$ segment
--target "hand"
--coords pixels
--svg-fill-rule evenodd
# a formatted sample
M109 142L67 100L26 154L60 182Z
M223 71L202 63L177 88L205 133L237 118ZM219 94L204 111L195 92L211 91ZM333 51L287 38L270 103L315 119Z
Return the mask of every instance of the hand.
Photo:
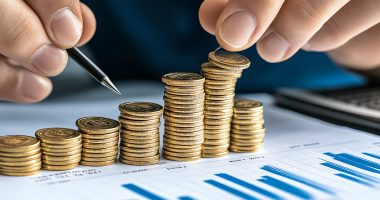
M210 33L216 35L217 40L222 47L231 51L239 51L249 48L255 43L260 56L268 62L280 62L289 58L301 49L309 51L326 52L338 63L357 70L373 69L380 66L380 0L374 0L251 0L205 0L199 9L199 17L202 27Z
M0 76L0 100L30 103L39 101L47 97L52 89L51 81L46 77L57 75L62 72L67 62L68 57L65 49L86 43L93 35L95 30L95 19L93 14L89 8L77 0L13 0L2 0L0 3Z

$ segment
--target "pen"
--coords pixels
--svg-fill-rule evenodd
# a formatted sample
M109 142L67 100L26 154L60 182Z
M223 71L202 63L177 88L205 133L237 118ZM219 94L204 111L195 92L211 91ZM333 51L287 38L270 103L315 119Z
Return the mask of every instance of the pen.
M94 63L76 47L72 47L74 48L67 49L68 55L78 63L84 69L91 75L100 83L104 86L118 94L121 95L120 91L116 88L116 87L104 72Z

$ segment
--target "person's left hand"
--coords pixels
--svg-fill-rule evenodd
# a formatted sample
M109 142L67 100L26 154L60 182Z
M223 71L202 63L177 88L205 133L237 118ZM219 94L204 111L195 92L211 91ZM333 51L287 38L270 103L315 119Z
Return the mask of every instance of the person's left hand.
M345 66L359 70L371 69L380 66L380 0L255 0L205 0L199 9L199 17L202 27L210 33L215 35L219 44L224 48L231 51L238 51L246 49L255 44L261 57L269 62L280 62L289 58L301 49L308 51L327 52L336 62Z

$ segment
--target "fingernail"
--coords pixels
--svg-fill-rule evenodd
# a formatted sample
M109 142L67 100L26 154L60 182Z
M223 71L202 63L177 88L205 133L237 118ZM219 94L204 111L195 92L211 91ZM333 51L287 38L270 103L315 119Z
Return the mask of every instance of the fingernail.
M37 75L30 72L24 72L23 75L20 88L21 94L25 97L29 99L37 101L44 97L51 91L51 87L48 80L47 79Z
M81 36L82 30L82 26L80 22L74 13L68 8L63 8L55 13L53 17L53 19L51 23L51 28L54 35L57 43L59 43L63 45L72 46L76 44L79 40Z
M273 61L279 61L283 59L290 46L289 42L286 40L280 35L275 32L272 32L263 38L260 42L261 44L260 53L266 58Z
M256 27L256 21L252 15L246 11L239 11L232 14L223 21L220 27L219 33L222 40L226 43L235 48L238 48L243 46L247 44L251 38Z
M35 52L34 53L31 58L32 65L45 75L48 76L53 76L58 74L62 69L65 66L67 58L67 53L63 50L52 45L44 45L41 47Z

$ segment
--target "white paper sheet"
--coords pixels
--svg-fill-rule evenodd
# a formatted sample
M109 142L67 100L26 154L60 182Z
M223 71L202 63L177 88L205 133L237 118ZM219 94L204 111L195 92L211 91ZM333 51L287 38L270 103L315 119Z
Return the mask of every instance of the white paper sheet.
M14 177L0 176L0 199L305 199L310 198L377 199L380 183L380 137L347 128L333 125L295 113L274 107L272 98L267 95L243 95L263 101L265 105L265 120L267 129L264 149L259 153L240 154L232 153L224 158L214 159L204 159L200 161L188 163L173 162L162 159L159 165L138 167L125 165L118 163L108 167L79 167L73 170L61 172L52 172L44 171L40 174L30 177ZM118 115L118 104L124 101L149 101L163 103L162 98L163 88L159 85L143 83L121 84L122 91L128 95L114 98L113 94L109 94L102 88L57 100L34 105L0 104L0 134L22 134L33 135L35 130L48 127L62 127L75 128L75 119L85 116L104 116L116 119Z

